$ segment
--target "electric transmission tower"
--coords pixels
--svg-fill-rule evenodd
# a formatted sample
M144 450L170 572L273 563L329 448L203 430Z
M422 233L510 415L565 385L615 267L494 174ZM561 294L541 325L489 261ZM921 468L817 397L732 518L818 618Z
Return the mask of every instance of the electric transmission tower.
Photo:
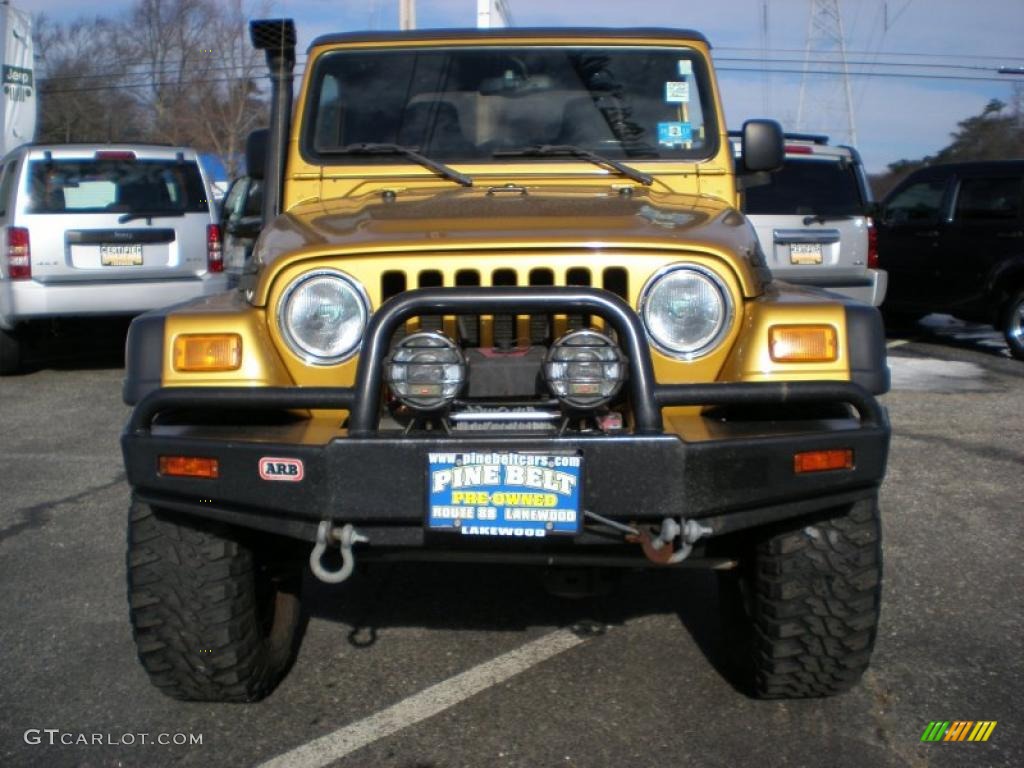
M846 43L839 0L809 0L809 13L803 69L797 112L796 129L802 132L825 133L843 143L858 144L847 58Z

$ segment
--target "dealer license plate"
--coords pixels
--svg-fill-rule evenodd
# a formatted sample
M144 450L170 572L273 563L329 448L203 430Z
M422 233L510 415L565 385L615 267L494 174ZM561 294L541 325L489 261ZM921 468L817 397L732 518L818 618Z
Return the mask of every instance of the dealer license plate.
M101 266L135 266L143 264L143 244L100 244Z
M792 264L799 265L812 265L821 264L823 260L822 255L822 245L819 243L795 243L790 245L790 259Z
M575 535L581 531L581 498L582 456L575 453L555 453L497 452L484 450L453 453L429 453L428 458L428 491L426 527L431 530L446 531L466 536L532 538L554 535Z

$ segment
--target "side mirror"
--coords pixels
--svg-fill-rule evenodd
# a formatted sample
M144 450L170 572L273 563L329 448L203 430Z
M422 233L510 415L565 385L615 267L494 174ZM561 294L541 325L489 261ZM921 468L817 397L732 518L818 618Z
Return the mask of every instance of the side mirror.
M260 217L254 217L250 216L228 222L226 229L229 234L238 239L254 240L259 236L262 226L262 221Z
M269 136L269 129L256 129L249 134L246 141L245 154L247 174L254 179L263 180L265 173Z
M759 119L746 121L742 127L741 156L744 170L751 173L775 171L782 167L785 157L785 150L782 126L776 121Z

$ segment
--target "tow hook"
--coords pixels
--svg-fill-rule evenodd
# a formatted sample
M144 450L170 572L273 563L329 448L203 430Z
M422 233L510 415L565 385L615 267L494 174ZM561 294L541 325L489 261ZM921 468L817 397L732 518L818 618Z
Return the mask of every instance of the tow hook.
M626 540L632 543L639 543L646 557L655 564L670 565L680 563L688 557L692 551L694 543L703 537L713 533L712 529L693 520L664 518L658 535L653 537L647 529L637 527L638 532L627 536ZM680 541L680 548L675 550L673 541L678 537Z
M319 525L316 537L316 543L310 555L310 567L314 575L323 582L330 584L340 584L350 577L354 569L355 561L352 549L355 543L369 543L369 538L359 533L352 524L346 524L341 529L332 527L330 521L324 520ZM329 545L335 542L339 543L342 563L341 568L335 572L324 567L321 561Z

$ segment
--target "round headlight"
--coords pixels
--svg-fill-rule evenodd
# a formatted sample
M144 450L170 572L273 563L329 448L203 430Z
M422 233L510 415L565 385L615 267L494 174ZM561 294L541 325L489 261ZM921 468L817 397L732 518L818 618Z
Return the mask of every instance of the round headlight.
M448 405L460 392L466 380L467 364L461 351L453 341L438 331L425 331L412 334L401 340L385 363L385 378L391 390L400 401L416 410L425 411L436 411Z
M696 265L680 265L661 272L649 281L641 295L640 304L642 317L649 336L657 348L672 356L687 360L701 356L716 347L728 330L732 315L732 302L729 290L720 277L710 270Z
M543 368L545 380L554 395L565 404L579 409L594 409L610 401L620 391L626 372L625 358L618 347L610 338L594 330L587 329L570 332L553 343L547 354Z
M359 347L368 318L368 302L360 286L352 278L337 270L318 270L302 276L289 286L280 303L278 313L279 325L286 341L294 352L308 362L319 365L335 364L351 356Z

